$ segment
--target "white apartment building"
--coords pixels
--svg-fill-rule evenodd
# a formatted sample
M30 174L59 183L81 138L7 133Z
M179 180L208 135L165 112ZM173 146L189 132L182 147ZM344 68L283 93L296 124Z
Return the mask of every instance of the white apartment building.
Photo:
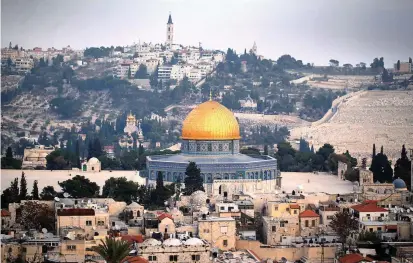
M215 63L219 63L224 61L224 57L225 58L223 53L215 53L213 56L213 60Z
M172 67L171 65L161 65L163 66L159 66L158 71L158 79L161 80L166 81L164 80L169 80L171 75Z
M128 77L128 73L130 68L130 64L124 63L120 64L115 68L115 70L114 75L118 78L122 78L120 79L126 78ZM132 77L132 74L131 75Z
M148 75L154 73L158 65L162 65L163 64L163 60L157 59L149 59L144 62L144 63L147 68Z
M131 76L133 77L135 75L139 68L140 64L138 63L132 63L131 65L130 63L130 67L129 65L131 72Z
M202 77L201 70L197 68L193 68L189 73L188 77L191 82L197 82L202 79Z
M33 59L29 58L26 58L22 57L20 58L16 58L14 62L15 63L15 67L17 72L22 73L30 72L30 71L34 66L34 64Z

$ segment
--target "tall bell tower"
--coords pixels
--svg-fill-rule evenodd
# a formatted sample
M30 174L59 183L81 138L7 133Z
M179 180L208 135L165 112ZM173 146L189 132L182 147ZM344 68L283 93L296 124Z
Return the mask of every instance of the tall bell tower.
M169 16L167 24L167 32L166 45L170 48L172 47L173 41L173 36L174 26L172 20L171 14L169 14Z

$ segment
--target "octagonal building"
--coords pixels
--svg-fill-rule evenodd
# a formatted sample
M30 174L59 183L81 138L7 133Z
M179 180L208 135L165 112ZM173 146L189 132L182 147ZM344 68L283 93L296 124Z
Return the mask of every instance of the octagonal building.
M186 168L190 161L195 162L200 169L206 191L209 196L219 196L227 197L232 194L241 192L246 193L270 193L281 187L281 178L277 166L277 162L275 158L268 156L252 156L241 154L239 150L240 131L238 122L232 112L218 102L210 100L199 105L191 111L183 122L181 152L180 154L147 156L148 184L154 184L159 171L161 171L166 182L175 182L179 176L184 181Z

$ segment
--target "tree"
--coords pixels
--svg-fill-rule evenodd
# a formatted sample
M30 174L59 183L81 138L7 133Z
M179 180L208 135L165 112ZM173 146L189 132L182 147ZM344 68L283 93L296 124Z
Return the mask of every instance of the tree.
M376 147L374 143L373 146L373 150L372 157L373 159L376 155Z
M83 176L77 175L71 179L62 182L58 182L63 191L64 192L68 193L70 195L74 198L87 198L96 197L99 195L100 187L94 182L92 182L88 179Z
M333 151L335 151L333 146L329 144L325 144L317 151L317 155L318 155L322 156L325 161L327 160L330 155L331 154L335 152Z
M47 160L46 168L50 170L59 170L70 169L70 166L68 161L65 157L65 154L69 155L69 153L63 149L57 149L46 156L46 162Z
M190 195L194 192L199 190L201 191L205 191L203 185L203 178L202 178L200 173L201 173L200 169L198 168L195 162L190 162L187 167L186 170L185 174L186 176L184 180L185 187L184 192L185 195Z
M16 178L11 182L10 187L9 187L4 190L1 196L1 207L4 208L8 208L8 205L11 203L17 203L20 201L19 198L19 189L18 178Z
M401 156L396 162L394 170L394 176L395 178L399 178L404 180L408 189L410 190L411 188L411 181L410 177L411 173L411 160L409 160L405 146L404 144L402 147Z
M102 190L102 196L108 198L112 198L117 201L123 201L129 204L133 201L136 201L138 197L139 184L130 180L128 181L125 177L121 177L117 178L112 177L106 180Z
M94 157L98 158L104 154L99 138L95 138L94 140L89 142L88 149L88 159Z
M350 166L351 168L357 166L357 158L352 157L350 154L348 150L343 154L347 157L347 163L351 165Z
M131 70L129 66L128 71L128 79L131 79Z
M264 155L268 155L268 145L264 145Z
M22 172L20 183L20 189L19 200L26 200L27 196L27 183L24 172Z
M409 57L409 63L412 64L413 62L412 63L412 59L413 58Z
M142 64L140 64L138 69L135 74L134 78L137 79L146 79L148 78L147 69L146 65Z
M100 245L96 247L93 247L93 251L94 251L100 255L107 263L118 263L122 262L124 258L128 256L130 251L130 246L128 242L123 240L116 240L115 238L111 237L106 237L104 242L102 239Z
M10 40L9 45L9 49L12 49L12 42Z
M396 66L398 72L400 69L400 60L398 60Z
M75 147L76 155L76 167L80 169L81 169L80 153L80 143L78 138L76 141L76 149Z
M339 65L339 61L334 59L331 59L329 60L330 66L334 67L338 67Z
M345 210L344 211L336 213L331 221L329 225L336 233L339 238L342 245L343 251L346 251L345 245L350 234L354 232L358 229L358 221L354 218L353 218L351 214Z
M14 158L13 155L12 148L10 147L8 147L6 151L6 153L5 157L1 158L1 168L4 169L21 169L21 161Z
M57 196L57 192L55 191L53 186L45 186L40 194L40 198L43 200L52 200Z
M163 176L162 172L159 171L157 174L156 183L156 187L154 192L155 202L158 206L164 206L165 201L170 197L166 188L164 185Z
M35 229L39 231L44 228L52 232L55 227L55 211L46 204L39 203L35 201L29 201L22 204L18 209L21 211L19 212L20 216L16 218L16 221L23 226L25 230Z
M376 155L372 160L371 166L370 169L373 173L373 175L374 181L378 181L381 183L388 182L388 183L392 182L393 176L393 170L389 161L387 157L383 152L383 148L382 146L381 151L381 152Z
M38 182L36 179L33 184L33 187L31 195L32 195L32 199L35 200L39 200L39 195Z

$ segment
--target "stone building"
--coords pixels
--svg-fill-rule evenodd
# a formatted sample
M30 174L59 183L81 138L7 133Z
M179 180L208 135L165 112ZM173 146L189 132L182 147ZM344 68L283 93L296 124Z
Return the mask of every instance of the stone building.
M318 214L311 210L306 210L299 214L300 224L300 235L303 236L312 236L318 234L319 231L320 217Z
M147 156L147 171L150 184L155 184L157 172L162 172L165 182L175 182L179 176L183 182L188 161L195 162L201 170L201 176L204 181L204 187L208 196L221 196L221 198L229 198L233 193L246 192L253 192L271 193L281 187L281 178L277 166L277 161L271 156L252 156L240 154L239 142L240 136L239 124L231 111L217 102L211 100L201 104L191 111L183 123L181 153L172 155Z
M36 145L35 148L27 148L24 150L24 154L22 164L22 168L25 169L33 169L37 167L46 167L47 162L46 157L49 154L53 151L54 151L54 147L46 147L43 145Z
M167 263L172 262L192 262L207 263L212 262L210 252L211 247L206 241L196 238L191 238L185 241L180 240L175 238L169 238L162 242L152 238L150 238L139 244L137 246L138 255L151 262Z
M144 207L141 205L135 202L133 202L127 206L126 207L124 211L125 213L129 213L129 223L133 225L143 226L143 223Z
M100 172L101 170L101 163L97 158L93 157L88 160L89 161L85 161L81 164L82 170L82 171L87 172Z
M288 237L296 237L300 236L300 232L299 221L298 216L293 216L273 217L269 217L265 216L263 219L263 233L264 243L268 245L278 245L282 243L284 238Z
M221 217L206 217L198 220L198 234L201 239L204 239L211 244L212 247L221 249L226 251L235 248L236 237L236 223L234 218L229 217L225 218Z

